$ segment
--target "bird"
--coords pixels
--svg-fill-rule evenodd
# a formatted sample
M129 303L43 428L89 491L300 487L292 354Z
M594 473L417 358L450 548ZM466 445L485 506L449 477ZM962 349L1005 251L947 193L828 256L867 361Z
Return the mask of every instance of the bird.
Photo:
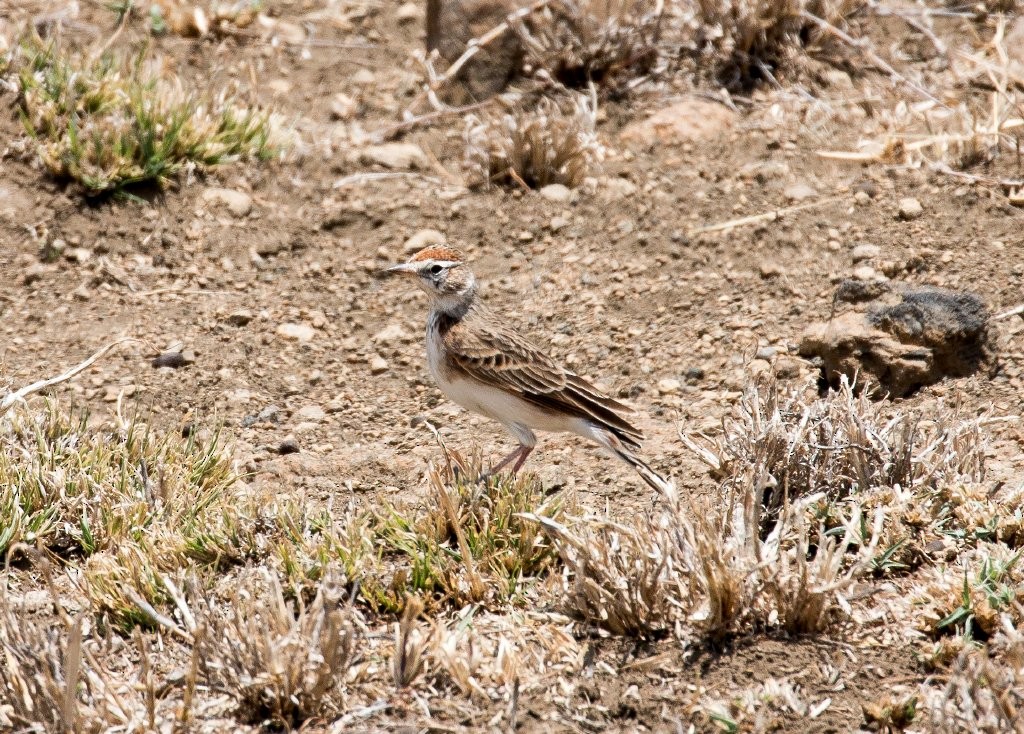
M512 475L516 475L538 443L535 431L574 433L599 445L634 468L645 482L657 491L670 496L675 488L638 456L644 434L627 417L636 411L607 395L580 376L558 364L540 348L514 330L506 319L492 311L481 299L477 279L460 251L446 245L430 245L416 252L407 262L386 268L383 275L411 278L429 297L429 312L426 329L427 364L441 392L464 409L500 423L518 442L518 446L482 477L494 476L510 465Z

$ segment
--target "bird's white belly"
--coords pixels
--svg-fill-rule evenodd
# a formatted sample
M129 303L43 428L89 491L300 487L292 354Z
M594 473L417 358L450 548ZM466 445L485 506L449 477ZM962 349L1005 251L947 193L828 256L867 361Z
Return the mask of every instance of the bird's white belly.
M510 392L475 381L464 379L450 379L443 368L439 350L432 349L428 340L428 364L438 386L449 399L466 409L497 421L509 427L516 424L540 431L561 432L571 432L587 436L585 422L577 418L555 414L544 410Z

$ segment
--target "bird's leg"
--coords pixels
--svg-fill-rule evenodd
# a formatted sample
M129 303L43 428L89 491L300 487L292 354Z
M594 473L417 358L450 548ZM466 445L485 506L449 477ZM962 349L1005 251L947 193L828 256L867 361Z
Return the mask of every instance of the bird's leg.
M521 466L528 454L533 450L533 446L520 445L489 470L481 475L479 481L484 482L498 473L514 460L518 458L511 473L515 474Z
M534 449L536 447L525 445L520 448L520 454L518 459L512 469L512 474L516 475Z

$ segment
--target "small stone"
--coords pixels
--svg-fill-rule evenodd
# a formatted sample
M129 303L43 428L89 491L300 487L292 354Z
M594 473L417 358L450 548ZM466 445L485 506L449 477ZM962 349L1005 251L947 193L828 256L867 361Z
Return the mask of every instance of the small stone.
M857 191L854 195L854 200L857 205L863 206L867 204L871 201L871 197L863 191Z
M770 361L776 357L778 350L774 347L766 346L758 349L755 355L755 359L767 361Z
M386 344L392 344L406 342L409 338L409 334L399 324L395 323L388 326L373 336L372 339L375 343Z
M152 367L157 368L166 367L174 369L180 368L194 363L196 359L194 351L190 349L179 351L167 351L162 353L152 360Z
M245 326L253 320L254 316L253 312L247 309L241 309L230 314L226 319L227 323L233 326L240 327Z
M280 408L275 405L269 405L264 408L256 415L257 421L277 423L280 421Z
M780 265L774 262L764 262L759 265L759 274L764 279L771 279L781 276L785 271Z
M297 412L296 416L304 421L313 422L320 422L326 417L326 413L319 405L306 405Z
M557 232L567 227L570 223L569 218L562 216L554 216L549 223L549 229L553 232Z
M898 218L902 220L909 221L919 218L923 213L923 208L920 202L916 198L908 197L899 200Z
M357 109L357 102L350 96L340 92L331 97L330 108L331 115L335 119L345 121L350 119L354 116Z
M791 184L784 189L783 194L787 199L793 202L801 202L815 197L818 193L814 188L803 182Z
M647 118L627 124L620 133L620 138L626 143L651 148L659 144L679 144L720 138L730 130L736 121L737 114L723 104L697 97L691 97L659 110Z
M376 354L370 361L370 370L372 375L378 375L387 371L389 367L387 361L382 357Z
M359 157L362 162L376 164L392 169L425 169L429 167L429 162L427 156L419 146L411 143L388 143L386 144L367 146L360 151Z
M861 243L854 247L851 254L853 263L855 263L876 258L880 255L880 248L876 245L868 243Z
M564 185L555 183L547 185L539 190L539 194L544 198L557 203L565 203L569 202L572 196L572 191Z
M421 15L419 6L415 3L411 2L406 2L399 7L395 12L395 19L401 24L413 23L419 21Z
M862 193L873 199L877 197L878 193L878 186L873 180L867 179L862 179L853 185L853 191L857 194Z
M853 277L857 280L867 282L878 280L880 279L880 274L873 268L867 265L858 267L853 270Z
M684 376L688 381L698 381L704 379L706 375L705 369L698 367L691 367L686 369Z
M447 242L445 235L441 232L435 229L426 228L418 231L406 240L403 246L403 253L410 254L426 247L436 245L445 245Z
M665 395L678 393L681 388L681 383L678 379L670 378L660 379L657 385L659 393Z
M91 293L87 285L83 283L71 293L76 300L85 301L91 299Z
M794 378L799 376L805 364L802 360L794 357L783 356L778 359L775 364L775 371L778 376L784 378Z
M621 177L612 177L607 180L605 198L610 201L615 201L633 196L637 192L637 187L631 180Z
M312 340L316 333L313 327L305 324L293 323L284 323L277 327L276 333L280 336L301 342L308 342Z
M36 263L26 268L22 275L22 283L25 285L30 285L43 278L50 270L47 266L39 263Z
M351 83L358 86L368 86L376 83L376 78L373 72L364 67L355 72L350 78Z
M202 198L205 202L223 206L234 216L240 218L250 214L252 207L252 198L247 193L235 190L222 188L208 188L202 193Z
M281 441L277 448L277 452L282 455L294 454L300 452L300 447L297 439L293 436L289 435Z
M92 256L92 253L89 249L81 247L76 247L65 250L65 258L80 265L84 264L90 260Z

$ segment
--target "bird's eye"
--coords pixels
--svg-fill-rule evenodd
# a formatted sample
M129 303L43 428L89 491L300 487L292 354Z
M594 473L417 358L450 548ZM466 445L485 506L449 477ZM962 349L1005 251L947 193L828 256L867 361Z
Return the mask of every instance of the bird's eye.
M434 275L440 274L444 268L440 265L435 263L429 270L430 273Z

